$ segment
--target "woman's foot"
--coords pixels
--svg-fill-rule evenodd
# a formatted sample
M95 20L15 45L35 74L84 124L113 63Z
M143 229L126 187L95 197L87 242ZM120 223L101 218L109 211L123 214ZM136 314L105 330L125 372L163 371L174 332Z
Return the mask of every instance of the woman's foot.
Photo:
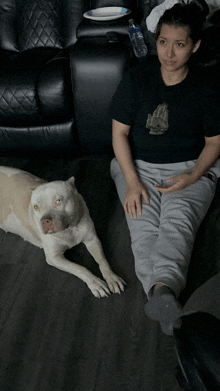
M145 306L145 312L149 318L160 322L161 328L164 333L168 335L173 335L173 327L180 327L181 321L182 308L178 301L176 300L175 295L171 288L165 285L159 284L155 287L157 288L153 290L152 296L150 296L149 300Z

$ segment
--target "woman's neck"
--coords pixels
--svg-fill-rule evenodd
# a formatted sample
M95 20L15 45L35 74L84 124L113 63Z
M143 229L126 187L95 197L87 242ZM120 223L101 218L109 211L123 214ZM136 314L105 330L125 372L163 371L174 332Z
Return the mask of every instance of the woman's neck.
M164 81L165 85L170 86L181 83L186 77L188 73L188 67L181 68L180 70L174 72L170 72L166 71L161 65L161 73L163 81Z

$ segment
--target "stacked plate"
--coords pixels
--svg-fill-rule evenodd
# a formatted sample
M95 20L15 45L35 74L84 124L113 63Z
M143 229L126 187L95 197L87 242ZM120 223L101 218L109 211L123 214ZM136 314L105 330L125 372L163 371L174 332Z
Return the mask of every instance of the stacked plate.
M114 20L125 16L129 14L130 14L131 10L123 7L101 7L103 8L98 8L93 10L89 10L82 15L86 18L98 21L105 21Z

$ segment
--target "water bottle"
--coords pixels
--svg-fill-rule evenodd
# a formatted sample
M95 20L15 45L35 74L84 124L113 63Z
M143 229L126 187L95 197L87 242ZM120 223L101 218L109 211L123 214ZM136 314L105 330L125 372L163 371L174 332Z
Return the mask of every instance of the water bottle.
M146 56L148 51L147 47L145 43L144 39L140 26L134 24L134 20L130 18L129 23L129 34L130 40L132 44L135 56L138 58L142 58Z

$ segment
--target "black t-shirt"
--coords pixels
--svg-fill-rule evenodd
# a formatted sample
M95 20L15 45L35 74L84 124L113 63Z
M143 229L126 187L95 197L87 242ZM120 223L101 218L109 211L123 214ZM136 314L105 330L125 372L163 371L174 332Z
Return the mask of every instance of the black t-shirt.
M171 86L166 86L162 78L158 59L148 57L146 62L140 64L136 67L131 69L125 76L121 82L116 92L112 102L111 111L112 118L120 122L131 126L130 136L130 142L133 159L140 159L152 163L171 163L197 159L199 156L204 146L205 140L204 136L211 137L220 134L220 117L218 107L218 97L214 92L208 79L202 69L191 68L186 77L181 83Z

